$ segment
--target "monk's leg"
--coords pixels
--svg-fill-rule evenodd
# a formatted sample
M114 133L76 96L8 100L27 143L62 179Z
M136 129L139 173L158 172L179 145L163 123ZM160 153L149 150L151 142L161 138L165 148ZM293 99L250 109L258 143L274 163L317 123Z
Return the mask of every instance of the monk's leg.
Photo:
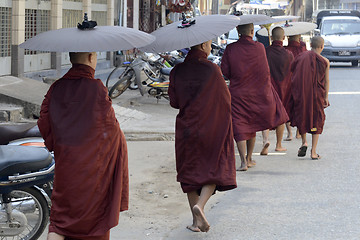
M263 143L263 147L261 153L260 151L260 155L267 155L268 153L268 148L270 144L269 139L269 129L265 130L262 131Z
M247 167L246 154L246 140L241 140L243 141L239 141L235 144L237 144L237 146L239 153L241 161L241 166L236 170L239 171L245 171L249 168Z
M200 232L200 230L197 225L196 219L193 211L193 207L197 204L199 200L199 196L196 191L192 191L192 192L187 193L188 200L192 214L193 218L193 222L192 225L187 226L187 230L188 229L194 232Z
M299 131L299 129L297 129L296 134L296 138L299 139L302 137L302 136Z
M292 131L291 127L290 122L288 122L284 125L286 125L287 133L287 137L283 140L287 141L291 141L293 137L292 132Z
M312 134L312 142L311 157L313 159L320 159L320 156L317 154L316 149L319 138L320 135L318 134Z
M49 232L47 238L47 240L64 240L64 236L58 234L54 232Z
M248 166L252 166L256 165L256 163L253 159L252 161L252 156L255 145L256 137L254 137L246 141L247 152L246 159Z
M302 143L302 144L298 151L298 157L304 157L306 155L307 147L308 143L307 145L306 133L302 134L301 133Z
M210 226L204 215L204 208L207 202L214 192L215 190L216 185L214 184L210 184L212 185L207 185L203 186L199 199L197 203L193 208L193 212L195 216L196 222L198 227L202 232L206 232L210 230Z
M282 147L282 139L285 128L285 124L282 124L276 128L276 135L277 141L275 151L286 151L287 149Z

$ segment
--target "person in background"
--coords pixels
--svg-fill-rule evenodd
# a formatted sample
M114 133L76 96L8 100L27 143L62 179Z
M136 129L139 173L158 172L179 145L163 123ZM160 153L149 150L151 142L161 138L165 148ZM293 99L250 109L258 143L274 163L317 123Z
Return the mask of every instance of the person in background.
M254 28L253 24L248 24L236 26L240 37L238 41L230 44L226 47L222 60L221 67L223 73L230 81L229 89L231 94L231 106L233 122L234 136L240 154L241 162L241 166L237 169L240 171L245 171L256 163L252 159L252 155L255 143L256 132L268 129L272 129L288 121L288 116L284 107L279 97L271 83L269 66L267 60L264 46L260 43L253 40L254 32Z
M210 197L216 190L224 191L236 188L236 173L234 148L231 113L230 94L219 67L206 59L211 51L211 40L201 44L193 46L187 55L184 62L175 66L170 75L169 95L170 99L170 106L180 110L176 118L175 143L177 180L181 185L183 192L187 194L188 199L194 222L186 228L195 232L207 232L211 228L204 214L204 207Z
M311 51L307 51L300 54L296 57L291 67L292 73L292 83L291 87L293 106L292 104L291 125L297 127L302 139L302 144L298 152L298 157L305 157L308 146L306 137L306 133L312 134L312 140L311 159L316 160L321 158L316 149L320 134L322 133L325 120L325 115L324 108L329 106L328 94L329 90L329 69L330 67L329 60L320 55L324 47L324 41L322 37L314 37L311 41Z

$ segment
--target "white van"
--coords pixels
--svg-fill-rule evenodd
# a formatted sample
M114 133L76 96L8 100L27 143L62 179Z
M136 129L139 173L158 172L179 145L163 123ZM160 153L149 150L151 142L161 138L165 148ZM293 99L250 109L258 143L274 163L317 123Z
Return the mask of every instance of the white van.
M356 11L342 10L325 10L318 13L318 29L315 30L315 35L319 35L324 38L324 49L321 54L328 59L333 62L351 62L353 66L357 66L360 59L360 13Z

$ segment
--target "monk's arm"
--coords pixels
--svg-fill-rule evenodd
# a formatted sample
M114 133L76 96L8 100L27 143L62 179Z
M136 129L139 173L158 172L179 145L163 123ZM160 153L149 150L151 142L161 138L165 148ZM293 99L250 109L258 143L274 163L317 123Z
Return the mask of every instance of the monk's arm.
M224 53L221 60L221 70L223 75L228 79L230 79L230 69L228 61L228 51L225 49Z
M329 77L329 73L330 63L328 59L325 59L327 64L327 66L325 74L325 91L326 89L325 98L325 106L324 106L325 108L329 106L329 103L328 96L330 84Z
M170 78L169 76L170 82L168 90L168 94L170 99L170 105L174 108L179 109L179 107L177 101L175 90L175 77L176 65L170 73Z
M51 126L50 121L49 107L50 103L50 99L52 88L53 87L51 87L45 96L45 98L42 103L40 112L40 116L37 122L40 132L42 136L45 141L45 144L49 151L53 151L53 142Z

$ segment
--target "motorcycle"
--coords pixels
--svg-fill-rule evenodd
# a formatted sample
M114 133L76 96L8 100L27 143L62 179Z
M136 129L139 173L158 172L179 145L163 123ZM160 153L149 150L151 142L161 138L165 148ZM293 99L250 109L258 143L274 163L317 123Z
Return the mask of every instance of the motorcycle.
M109 96L113 99L119 96L128 88L132 90L139 89L142 96L146 93L158 99L162 98L169 99L168 94L168 90L169 82L168 77L172 68L165 67L163 59L160 56L156 57L152 57L155 56L144 53L135 57L133 61L129 62L124 62L122 66L118 66L111 72L106 81L106 86L109 92ZM124 71L119 75L119 74L120 70L125 67ZM110 84L115 77L116 81L114 84Z
M15 239L34 240L39 238L43 232L48 222L51 204L51 195L55 164L52 156L44 146L43 140L37 128L33 122L29 124L0 125L0 201L1 205L0 218L0 239Z

